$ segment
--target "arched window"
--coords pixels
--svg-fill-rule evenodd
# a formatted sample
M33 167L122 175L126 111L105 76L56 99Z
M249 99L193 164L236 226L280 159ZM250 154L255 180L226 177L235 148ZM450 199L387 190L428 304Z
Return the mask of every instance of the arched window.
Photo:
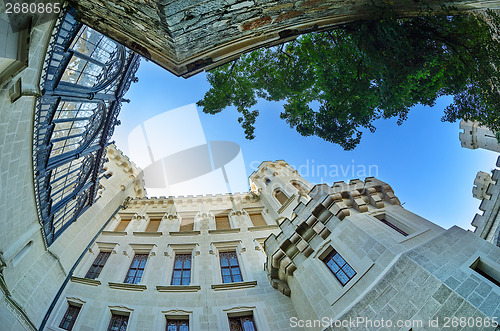
M265 178L264 181L267 186L271 181L269 178Z
M294 180L290 181L290 182L299 192L303 193L307 193L308 191L302 183L298 181Z
M284 205L287 200L288 200L288 196L280 189L278 189L274 191L274 197L278 200L281 205Z

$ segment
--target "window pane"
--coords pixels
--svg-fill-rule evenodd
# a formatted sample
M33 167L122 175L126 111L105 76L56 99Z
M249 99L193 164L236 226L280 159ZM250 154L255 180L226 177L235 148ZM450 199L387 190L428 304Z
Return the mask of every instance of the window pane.
M338 254L336 254L333 256L333 260L340 266L342 266L346 263L345 262L342 257Z
M190 283L190 278L188 277L184 277L186 278L182 278L182 285L189 285Z
M184 269L190 269L191 265L191 261L192 260L188 259L184 261Z
M347 264L342 268L342 269L349 278L352 278L355 274L354 270Z
M240 272L239 267L233 267L231 268L231 272L234 276L236 274L240 274Z
M242 279L241 275L237 274L239 275L233 275L233 281L236 282L241 282L242 280Z
M346 274L342 271L339 271L336 275L339 280L343 285L346 284L349 280L349 279Z
M327 264L334 273L338 272L340 269L338 265L332 260L329 260Z
M230 276L223 276L223 283L231 283L232 281Z
M181 279L179 278L173 278L172 281L172 285L181 285Z
M230 262L231 266L238 266L238 261L236 257L234 256L233 255L230 259Z
M225 276L230 275L230 271L229 268L223 268L222 271L222 275Z
M182 260L178 259L175 260L174 268L179 269L181 269L183 265L183 264Z
M226 267L229 265L229 261L225 258L221 257L221 266Z

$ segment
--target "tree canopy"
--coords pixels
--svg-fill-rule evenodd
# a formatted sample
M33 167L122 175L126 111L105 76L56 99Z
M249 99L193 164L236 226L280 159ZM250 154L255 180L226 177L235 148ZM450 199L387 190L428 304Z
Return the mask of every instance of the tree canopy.
M399 125L406 119L411 107L419 104L433 106L438 96L453 95L453 102L445 110L442 121L475 120L496 132L500 131L500 122L499 67L500 45L497 30L500 26L500 19L496 13L489 11L483 15L453 15L437 16L429 14L410 18L396 19L391 15L384 15L377 19L341 26L331 31L311 33L299 37L295 40L275 47L257 50L242 56L237 60L215 69L207 74L211 87L197 104L202 107L205 113L216 114L233 104L241 115L238 120L242 126L248 139L254 139L254 124L259 111L254 108L259 98L271 101L286 101L280 117L304 136L315 135L327 141L341 145L346 150L354 149L360 142L364 130L376 131L372 121L377 119L397 117Z

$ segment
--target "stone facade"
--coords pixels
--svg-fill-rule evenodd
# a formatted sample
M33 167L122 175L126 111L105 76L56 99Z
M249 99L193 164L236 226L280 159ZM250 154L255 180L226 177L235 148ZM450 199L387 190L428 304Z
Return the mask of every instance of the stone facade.
M82 22L112 38L177 75L187 77L203 70L209 69L237 58L241 54L262 47L266 47L285 42L303 33L331 28L337 25L367 18L373 15L374 6L387 6L389 2L364 0L351 1L327 0L284 1L272 0L205 0L201 1L187 0L124 1L112 0L103 1L71 0L78 10ZM500 9L498 0L491 0L476 2L463 0L449 1L427 0L425 5L437 12L441 11L441 5L453 5L457 10ZM420 2L416 1L395 2L390 2L396 13L405 16L414 15L422 9Z
M322 330L327 329L364 330L414 330L447 329L446 325L465 318L476 323L465 330L489 330L494 328L478 326L500 316L500 289L495 280L500 270L500 248L457 227L446 230L404 209L389 185L375 178L314 186L304 180L285 161L263 162L250 177L251 192L239 194L131 199L125 208L115 215L79 263L52 311L45 330L62 330L58 327L69 305L81 307L73 329L80 330L105 329L115 313L127 316L129 330L164 330L169 320L187 319L192 330L229 330L229 317L251 315L258 330ZM355 270L355 274L344 286L323 261L334 249ZM243 281L223 283L221 272L220 255L233 250L237 257ZM177 253L192 256L189 283L184 285L172 285L174 263ZM124 281L136 254L147 254L147 261L140 281L134 285ZM102 252L110 252L109 257L96 279L85 278L96 257ZM339 327L334 322L356 320L360 317L366 318L363 325ZM369 324L383 320L396 324L399 320L407 325L378 327ZM258 225L250 215L262 215ZM481 270L492 275L489 280ZM221 226L220 216L227 221Z
M289 318L296 315L292 302L270 286L263 268L265 257L263 242L272 233L277 233L279 229L274 219L257 196L249 193L240 194L167 198L134 199L129 202L126 208L117 214L89 250L66 287L55 308L45 330L62 330L58 327L69 304L82 305L74 330L105 330L110 322L112 312L128 315L128 330L165 330L168 318L188 318L191 330L229 330L228 314L251 314L259 330L289 330ZM223 283L221 277L219 255L227 250L236 252L242 276L242 282ZM186 285L172 285L174 258L179 254L189 254L191 258L190 282ZM124 280L135 254L148 254L148 259L139 284L125 284ZM112 252L98 278L94 280L83 278L100 252ZM263 218L263 222L254 225L249 215L259 213ZM215 219L221 216L230 222L222 229ZM188 219L193 219L192 228L184 229L180 226ZM148 224L160 220L158 228L148 230ZM126 228L117 229L122 220L130 220Z

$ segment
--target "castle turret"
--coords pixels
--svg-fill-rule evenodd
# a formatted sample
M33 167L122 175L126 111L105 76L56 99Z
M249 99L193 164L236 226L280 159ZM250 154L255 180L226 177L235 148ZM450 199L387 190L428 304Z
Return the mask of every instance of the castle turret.
M300 201L307 203L311 198L307 195L313 186L301 177L296 170L292 168L289 164L281 160L273 162L267 161L262 163L255 172L250 175L250 183L251 191L260 196L271 213L278 221L286 217L292 218L293 210Z
M496 152L500 152L500 144L497 139L496 134L484 126L480 126L478 122L470 121L466 121L462 120L460 123L460 129L465 130L459 133L459 138L461 142L462 147L470 149L475 149L480 148Z

